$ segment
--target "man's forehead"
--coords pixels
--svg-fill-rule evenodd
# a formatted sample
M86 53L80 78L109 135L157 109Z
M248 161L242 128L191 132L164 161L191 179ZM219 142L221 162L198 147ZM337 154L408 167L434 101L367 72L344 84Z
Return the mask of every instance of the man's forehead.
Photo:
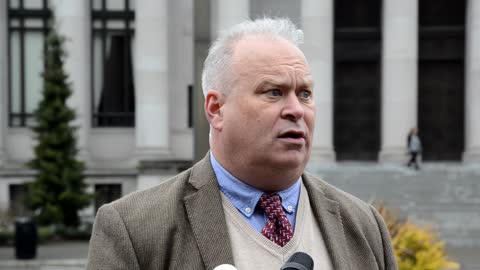
M239 61L247 59L263 60L271 60L296 57L306 62L303 53L292 43L284 38L264 35L250 35L242 38L235 43L233 49L233 56L234 60Z
M301 70L305 73L309 73L307 62L302 52L294 45L288 41L282 38L260 37L246 37L236 43L233 49L233 54L231 60L232 65L236 66L242 69L248 68L250 70L257 68L262 68L279 67L284 66L289 68L293 68Z

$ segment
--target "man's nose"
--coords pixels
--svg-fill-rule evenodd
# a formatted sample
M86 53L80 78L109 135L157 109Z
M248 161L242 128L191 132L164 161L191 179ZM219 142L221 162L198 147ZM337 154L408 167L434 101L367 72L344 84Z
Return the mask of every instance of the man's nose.
M304 116L304 108L301 102L295 92L291 92L285 97L285 101L284 106L282 110L282 117L293 121L296 121L300 119Z

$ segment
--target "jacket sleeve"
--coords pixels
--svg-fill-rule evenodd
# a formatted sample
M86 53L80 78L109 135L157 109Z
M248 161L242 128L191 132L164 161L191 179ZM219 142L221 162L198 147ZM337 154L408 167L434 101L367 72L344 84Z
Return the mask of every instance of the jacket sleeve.
M373 206L370 206L371 210L372 211L378 225L381 237L383 249L384 265L384 270L397 270L398 268L395 257L395 254L393 249L389 232L386 226L382 217L378 212Z
M107 270L119 269L139 270L140 268L132 243L125 225L119 213L109 204L108 204L101 207L98 211L94 225L90 241L88 254L87 269L90 270L98 269Z

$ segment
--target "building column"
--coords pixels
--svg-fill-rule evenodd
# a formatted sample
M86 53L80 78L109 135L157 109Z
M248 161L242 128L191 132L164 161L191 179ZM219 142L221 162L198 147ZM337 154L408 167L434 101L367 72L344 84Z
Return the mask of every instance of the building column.
M465 104L465 151L463 155L463 161L480 163L480 122L479 118L480 114L480 1L474 0L467 1L466 40L466 65L465 69L466 73Z
M201 84L201 78L204 62L207 56L208 49L210 45L218 36L218 32L226 29L249 18L250 9L249 6L249 0L195 0L194 3L194 33L195 37L194 46L194 80L195 84L194 93L194 161L201 160L209 149L209 124L205 116L203 90Z
M405 162L406 140L407 134L410 129L417 125L417 69L418 47L418 0L407 0L403 1L391 0L385 0L383 3L383 26L382 81L382 95L381 151L379 155L379 160L385 162Z
M205 116L204 107L204 99L201 82L202 73L204 61L206 59L211 37L210 33L215 30L210 28L212 16L210 16L211 10L210 6L211 2L210 0L195 0L193 4L194 14L194 20L193 24L194 30L194 90L193 96L194 100L193 105L193 122L194 158L194 162L197 162L203 158L209 150L209 124Z
M225 30L232 26L245 20L249 19L250 10L249 5L250 0L211 0L210 7L210 13L211 40L214 41L217 36L219 31Z
M136 153L138 161L155 160L164 160L171 157L170 132L168 66L168 5L167 0L145 0L136 2L135 19L135 51L134 56L135 94L136 110L135 117Z
M303 0L301 10L302 25L305 37L303 49L309 65L315 85L315 91L314 96L317 110L316 113L315 133L311 157L311 163L324 162L331 162L335 161L335 154L333 150L333 12L333 0Z
M7 130L8 113L8 109L7 92L9 91L7 81L8 74L7 67L7 43L8 41L7 36L7 32L8 27L6 27L8 25L7 16L7 5L3 3L0 7L0 25L5 26L5 27L0 27L0 63L4 63L0 67L0 168L3 166L6 160L5 143L6 134Z
M67 55L65 62L65 69L72 87L72 95L68 101L69 105L75 110L76 118L73 124L78 127L77 134L77 146L79 150L79 158L87 162L89 161L88 140L90 132L91 122L91 112L90 108L91 98L91 80L90 76L91 64L90 60L91 48L91 30L90 6L88 1L76 1L54 0L53 6L59 33L66 38L64 45Z

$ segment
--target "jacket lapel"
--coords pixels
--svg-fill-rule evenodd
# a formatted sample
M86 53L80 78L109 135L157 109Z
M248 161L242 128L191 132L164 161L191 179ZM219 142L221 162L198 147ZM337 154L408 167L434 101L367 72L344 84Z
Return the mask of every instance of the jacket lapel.
M310 178L304 174L302 177L310 200L312 209L319 224L323 238L333 264L334 269L338 270L347 269L355 269L354 265L352 265L350 261L349 250L347 245L347 241L345 237L343 224L338 202L327 197L325 193L324 188L318 180Z
M233 264L233 258L227 226L222 205L221 196L218 187L217 181L210 163L209 153L207 156L193 167L189 181L190 184L194 187L194 191L184 197L184 201L189 221L201 255L207 269L212 269L221 264Z

